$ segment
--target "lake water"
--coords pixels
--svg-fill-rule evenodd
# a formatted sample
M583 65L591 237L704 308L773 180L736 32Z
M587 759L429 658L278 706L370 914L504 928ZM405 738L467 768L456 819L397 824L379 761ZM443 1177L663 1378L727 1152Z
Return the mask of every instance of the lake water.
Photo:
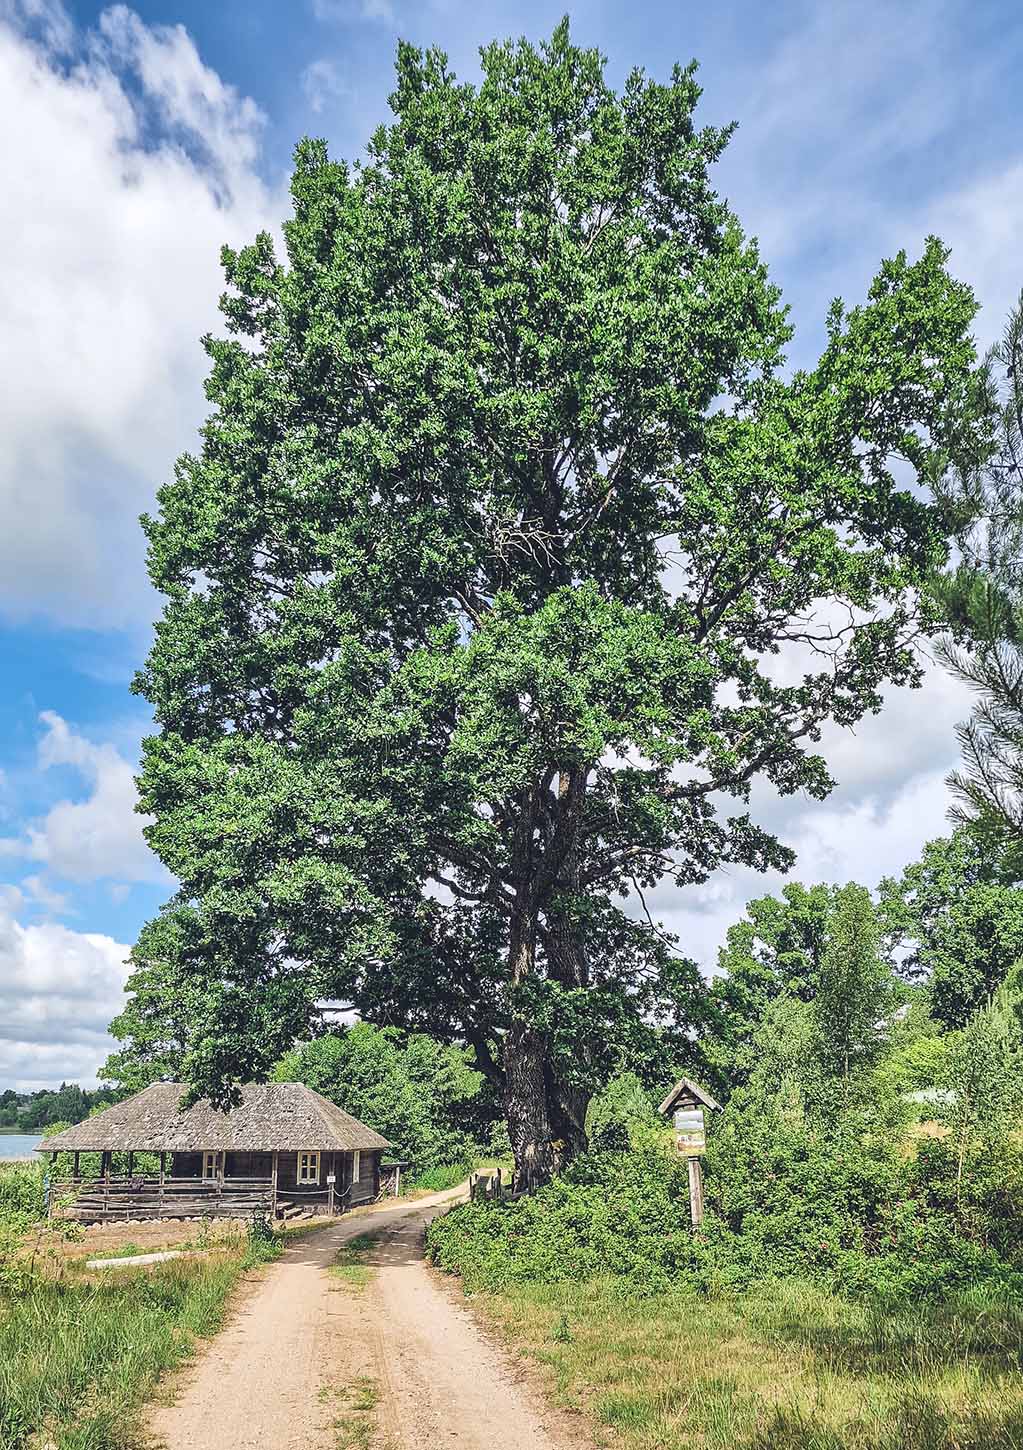
M6 1134L0 1133L0 1161L6 1161L14 1159L35 1158L34 1150L42 1140L39 1134L28 1135Z

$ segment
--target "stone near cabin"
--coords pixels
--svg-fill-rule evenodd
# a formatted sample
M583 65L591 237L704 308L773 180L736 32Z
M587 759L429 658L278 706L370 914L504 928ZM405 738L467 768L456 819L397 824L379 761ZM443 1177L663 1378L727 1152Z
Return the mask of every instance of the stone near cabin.
M47 1140L37 1151L49 1154L53 1165L61 1153L73 1153L72 1176L49 1182L48 1210L83 1222L244 1217L260 1212L283 1218L306 1214L334 1214L375 1199L380 1192L380 1155L391 1146L387 1140L302 1083L250 1084L241 1089L241 1102L231 1110L218 1110L207 1099L183 1109L184 1085L160 1082ZM78 1174L82 1152L101 1154L100 1178L86 1179ZM134 1155L145 1152L159 1158L160 1173L134 1174Z

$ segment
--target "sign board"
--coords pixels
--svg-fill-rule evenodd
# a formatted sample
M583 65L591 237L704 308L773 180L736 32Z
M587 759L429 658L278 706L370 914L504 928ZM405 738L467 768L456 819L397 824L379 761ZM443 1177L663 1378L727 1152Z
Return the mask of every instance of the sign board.
M332 1173L327 1175L326 1182L329 1186L335 1184L336 1180L336 1175Z
M702 1108L677 1109L673 1118L677 1149L680 1153L688 1157L699 1155L705 1151L706 1143L704 1112Z

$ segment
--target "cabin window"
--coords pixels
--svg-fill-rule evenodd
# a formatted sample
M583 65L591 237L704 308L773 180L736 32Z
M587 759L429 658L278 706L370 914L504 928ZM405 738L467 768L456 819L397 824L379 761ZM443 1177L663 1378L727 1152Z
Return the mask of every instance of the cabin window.
M353 1183L357 1183L360 1178L360 1151L356 1150L353 1154L353 1162L352 1179Z
M202 1176L204 1180L215 1179L217 1176L217 1166L218 1154L214 1151L204 1151L203 1155Z
M320 1175L319 1169L320 1153L315 1151L303 1151L298 1153L297 1184L318 1184Z

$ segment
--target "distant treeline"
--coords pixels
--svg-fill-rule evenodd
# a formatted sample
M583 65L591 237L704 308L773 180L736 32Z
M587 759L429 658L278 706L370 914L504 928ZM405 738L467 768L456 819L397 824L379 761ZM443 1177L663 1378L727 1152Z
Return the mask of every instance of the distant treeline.
M19 1093L11 1089L0 1092L0 1132L30 1134L44 1129L54 1123L75 1124L87 1118L95 1107L113 1103L124 1094L113 1088L101 1088L92 1091L84 1089L76 1084L62 1083L58 1090L45 1089L30 1093Z

